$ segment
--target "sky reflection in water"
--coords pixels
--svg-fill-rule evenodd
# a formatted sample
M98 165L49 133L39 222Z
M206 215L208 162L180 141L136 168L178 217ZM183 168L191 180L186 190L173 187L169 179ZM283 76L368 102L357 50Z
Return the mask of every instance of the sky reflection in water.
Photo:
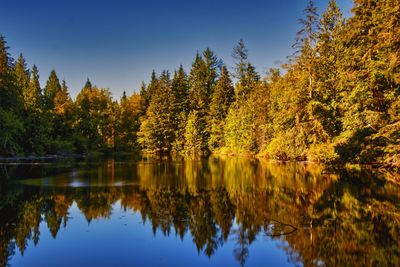
M21 185L3 181L2 187L0 233L0 265L23 266L256 266L328 265L347 266L358 264L365 265L396 266L399 262L399 188L366 171L342 171L335 175L321 175L324 171L323 166L292 163L283 164L236 158L212 158L201 160L157 160L150 158L142 158L119 163L113 160L67 164L37 165L28 170L26 166L8 168L5 175L18 177Z

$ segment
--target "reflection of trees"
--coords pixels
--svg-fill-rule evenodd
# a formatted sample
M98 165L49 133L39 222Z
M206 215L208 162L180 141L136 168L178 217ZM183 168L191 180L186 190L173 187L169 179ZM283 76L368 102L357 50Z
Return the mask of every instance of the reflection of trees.
M343 172L340 180L333 182L325 189L323 194L309 208L308 215L311 219L309 227L300 229L298 234L285 237L288 244L286 249L294 262L301 262L305 265L318 265L322 263L327 266L399 266L400 255L399 251L400 243L399 239L400 229L399 196L399 188L391 184L374 178L367 172L350 173Z
M96 168L87 168L87 172L82 171L81 175L87 177L93 186L80 188L62 187L47 188L19 187L3 191L7 193L1 201L2 215L0 221L0 266L4 266L17 247L23 254L29 241L39 242L39 224L45 222L55 239L59 228L68 224L68 210L74 202L89 222L94 219L111 217L113 205L119 200L123 209L140 212L143 220L151 223L155 235L158 230L164 235L169 235L173 232L181 238L189 233L199 252L211 257L220 246L229 241L235 242L234 256L241 265L245 265L251 244L261 236L278 240L292 262L309 266L317 265L340 266L359 264L369 266L399 266L400 229L399 188L375 178L369 172L355 173L342 173L338 176L321 177L322 167L297 164L260 163L253 160L233 158L221 159L211 158L206 161L159 161L154 164L144 161L133 164L116 164L108 162L100 165ZM116 187L95 186L97 182L102 185L121 179L138 181L134 186ZM298 231L288 235L280 235L294 230Z

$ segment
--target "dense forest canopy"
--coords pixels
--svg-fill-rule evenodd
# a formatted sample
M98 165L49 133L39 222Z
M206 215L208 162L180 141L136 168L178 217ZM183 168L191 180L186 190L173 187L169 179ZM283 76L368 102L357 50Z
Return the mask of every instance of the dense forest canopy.
M294 52L280 70L271 68L266 75L260 75L248 59L248 51L242 39L233 49L234 66L226 66L210 48L196 54L190 70L186 70L181 66L172 72L165 70L158 74L153 71L149 84L143 84L140 93L124 94L119 101L113 101L110 90L96 87L88 80L74 101L70 98L66 81L60 81L56 72L52 71L43 89L39 82L39 72L35 64L30 70L22 54L15 60L9 54L5 38L0 35L0 156L37 155L56 153L81 153L93 151L126 151L141 150L153 153L171 153L194 154L223 153L258 155L281 160L311 160L325 162L375 163L399 170L400 163L400 6L396 0L355 0L352 17L345 19L335 2L331 0L326 10L320 15L313 1L309 1L299 22L300 27L293 45Z

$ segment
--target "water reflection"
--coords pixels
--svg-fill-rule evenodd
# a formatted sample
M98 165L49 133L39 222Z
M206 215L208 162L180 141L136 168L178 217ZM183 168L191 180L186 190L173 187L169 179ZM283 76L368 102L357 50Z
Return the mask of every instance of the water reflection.
M181 238L190 237L200 254L211 258L224 245L232 245L233 255L239 265L244 266L251 256L250 249L257 239L263 243L276 242L281 250L285 252L290 263L294 265L317 266L400 266L400 229L399 188L367 171L343 171L335 175L323 175L323 166L292 163L285 164L238 158L212 158L201 160L159 160L147 158L138 160L108 160L97 162L74 162L61 166L57 164L28 166L29 171L16 167L3 167L3 177L1 186L0 253L0 267L12 262L17 250L23 255L29 242L36 244L41 242L40 224L45 223L53 238L57 238L60 227L68 228L71 206L76 205L89 224L94 220L107 220L111 218L118 202L122 210L140 213L142 221L150 223L153 233L160 232L167 238L173 233ZM23 186L10 183L11 178L17 178ZM117 244L119 240L108 240ZM178 258L176 264L180 265Z

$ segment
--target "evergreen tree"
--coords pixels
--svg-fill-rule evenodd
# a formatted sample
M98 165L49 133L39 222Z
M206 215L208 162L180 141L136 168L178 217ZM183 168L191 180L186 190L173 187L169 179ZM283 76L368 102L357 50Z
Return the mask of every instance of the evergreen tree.
M308 105L308 110L311 127L315 130L310 134L315 137L308 153L311 158L315 160L328 160L327 155L332 155L336 157L331 145L333 138L339 134L341 130L341 121L340 103L341 101L339 87L339 67L343 51L340 39L344 21L340 10L336 4L335 0L330 0L327 9L324 13L321 18L318 32L316 33L317 43L315 49L317 56L314 62L315 81L313 98ZM331 153L327 153L330 149Z
M171 84L175 99L176 103L176 113L179 114L183 112L184 114L188 114L189 110L189 87L187 74L185 72L182 65L181 64L178 70L174 72L174 76Z
M127 98L125 91L124 91L117 109L115 132L115 148L120 151L127 151L136 149L138 147L137 138L137 134L139 130L140 124L140 118L142 110L142 100L140 95L135 93L131 96Z
M343 121L343 132L340 139L338 149L341 157L344 161L369 162L375 160L383 161L387 159L389 165L396 165L399 161L394 159L399 152L398 122L398 117L391 115L394 107L398 107L399 89L399 61L400 55L398 38L400 23L396 17L399 11L396 1L391 0L375 1L366 1L356 0L353 10L354 16L347 21L343 33L343 44L345 48L340 66L340 82L342 86L343 107L345 111Z
M61 90L61 86L55 70L53 69L50 73L48 80L47 79L46 85L44 89L44 93L45 105L48 110L53 110L54 106L54 99L57 93Z
M234 48L232 55L235 61L235 66L234 71L235 69L234 75L236 79L238 79L239 82L243 80L245 76L248 63L248 51L244 43L244 39L240 39L236 46Z
M187 74L185 72L181 64L177 72L175 70L171 85L174 96L174 111L173 111L175 119L175 126L174 132L175 138L172 149L175 152L182 152L184 148L184 144L185 140L184 135L185 128L187 116L189 112L190 105L189 100L189 87Z
M56 153L75 150L80 152L102 149L133 149L138 145L150 152L185 152L189 154L200 154L208 151L259 154L278 159L309 159L318 161L377 162L388 167L400 169L400 50L399 39L400 33L399 6L395 0L370 1L356 0L352 17L345 22L335 0L330 0L326 10L319 19L314 1L310 0L304 11L304 18L298 20L301 26L293 46L295 53L285 65L283 75L276 69L271 69L269 74L262 79L248 59L248 50L241 38L232 53L235 63L233 75L236 79L233 87L226 68L210 49L196 55L188 76L181 65L171 79L168 71L163 71L158 78L154 70L148 86L143 83L139 93L128 97L125 92L119 102L113 101L109 90L97 88L88 80L74 103L70 98L65 81L60 82L55 71L51 72L43 93L40 87L38 69L34 65L30 73L22 53L15 62L10 56L4 37L0 36L0 155Z
M174 103L174 98L171 87L171 82L169 76L169 72L163 71L158 80L154 79L155 84L152 84L152 90L153 94L151 97L150 103L143 121L142 122L138 136L139 143L146 151L154 153L163 152L170 152L172 148L172 144L174 140L174 122L175 118L173 117Z
M83 88L85 90L91 90L92 88L93 87L91 82L89 78L88 77Z
M224 127L224 147L223 149L230 153L254 153L259 149L256 146L256 131L255 120L256 116L254 106L250 99L255 93L256 88L260 85L260 77L251 63L247 61L248 52L242 39L234 49L233 56L236 62L235 75L237 77L237 81L235 85L235 102L230 106Z
M299 23L302 27L296 34L295 42L292 46L295 50L295 54L299 53L304 50L305 46L311 46L311 47L315 45L316 37L316 33L319 26L318 23L318 15L316 6L314 0L309 0L307 5L303 12L306 18L299 18Z
M28 108L41 109L39 110L43 111L43 99L42 92L39 81L39 72L36 66L37 65L33 65L31 73L28 87L23 96L25 107Z
M189 75L190 95L191 108L197 110L201 110L205 109L207 101L205 93L206 73L205 68L205 63L203 59L197 51L194 62L192 63L192 67Z
M265 134L265 126L267 122L267 116L269 96L268 88L265 83L258 82L253 85L252 89L247 98L237 101L230 106L225 122L224 129L224 145L223 149L227 152L232 153L257 154L263 145Z
M154 70L152 72L150 81L146 89L145 85L144 87L143 85L140 92L140 94L142 98L144 112L146 112L146 111L149 106L151 99L151 98L154 94L157 86L158 81L157 76Z
M260 80L259 74L255 70L254 66L248 61L248 51L244 43L243 39L240 39L238 43L234 48L232 55L235 61L235 66L234 71L235 69L234 77L236 77L237 81L235 85L235 92L236 98L238 105L241 100L245 100L247 96L251 91L252 87Z
M27 68L26 60L25 59L22 54L20 54L14 67L15 77L16 86L18 89L20 97L21 96L25 93L28 89L30 78L30 72Z
M184 150L186 154L191 155L200 154L204 151L203 144L203 139L201 129L201 124L200 119L198 115L198 111L194 110L189 113L185 130L185 146Z
M95 87L91 85L90 81L87 81L85 86L77 96L75 104L75 112L76 122L74 123L78 134L80 135L77 146L78 146L78 150L88 150L109 149L113 148L114 143L115 104L112 100L111 94L109 90Z
M191 68L189 76L190 93L189 94L191 106L191 109L197 111L197 115L200 121L196 126L198 127L197 132L201 133L202 137L202 149L207 149L208 132L206 131L207 127L207 116L209 96L207 95L208 91L207 84L207 71L206 64L204 60L201 55L197 51L196 56Z
M51 153L68 153L74 150L72 142L73 107L65 81L62 81L62 85L61 85L55 70L52 70L46 83L44 90L44 104L46 111L45 115L48 119L50 123L50 133L51 139L48 150Z
M63 140L72 139L72 128L73 104L68 92L68 88L66 84L65 80L62 81L61 90L57 91L54 97L54 108L52 112L54 116L53 128L53 137Z
M65 80L62 80L62 84L60 90L56 92L54 99L54 113L60 116L61 117L65 117L67 113L71 112L72 106L72 101L69 95L67 86Z
M218 76L218 69L220 66L220 62L214 53L214 52L208 48L203 52L203 56L205 65L205 75L204 96L207 108L208 108L211 101L211 97L214 90L215 83Z
M0 34L0 124L2 128L0 132L0 155L14 155L22 152L21 143L21 137L24 130L24 126L21 118L23 107L22 98L19 90L16 84L15 74L12 67L12 59L9 55L7 46L4 37Z
M147 100L148 100L147 89L146 84L142 81L140 90L139 94L141 99L141 111L142 115L144 115L148 105Z
M214 90L210 106L210 132L209 147L211 151L223 146L223 127L225 120L227 114L230 106L234 99L234 89L226 66L222 66L221 73Z
M316 56L315 47L316 37L316 33L319 26L318 23L318 17L317 10L315 5L314 0L310 0L308 4L304 10L305 18L299 19L299 23L303 27L297 32L295 42L293 46L295 50L295 54L300 54L297 58L297 64L307 73L308 83L308 93L310 98L313 98L313 90L314 84L313 82L315 78L314 67L315 60Z
M24 149L26 153L31 154L43 154L46 152L50 138L50 132L51 130L49 122L49 116L45 111L42 92L39 81L39 73L36 65L34 65L31 72L29 85L27 90L24 93L25 116L24 121L26 131L24 135Z

